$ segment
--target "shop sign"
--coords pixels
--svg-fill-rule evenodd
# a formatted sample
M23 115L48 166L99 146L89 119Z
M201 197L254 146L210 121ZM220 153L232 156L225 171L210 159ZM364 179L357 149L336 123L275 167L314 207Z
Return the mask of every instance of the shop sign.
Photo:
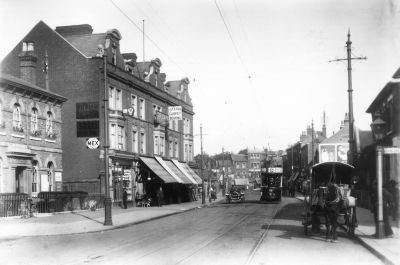
M385 147L384 150L384 154L399 154L400 152L400 147Z
M55 172L55 181L58 182L62 182L62 173L60 172Z
M168 113L169 119L170 121L175 120L182 120L182 106L172 106L168 107Z

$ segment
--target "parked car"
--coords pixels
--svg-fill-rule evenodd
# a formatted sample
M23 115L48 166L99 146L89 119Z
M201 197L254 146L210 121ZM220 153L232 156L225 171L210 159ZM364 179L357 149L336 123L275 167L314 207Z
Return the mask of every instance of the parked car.
M245 193L244 195L245 186L233 185L232 185L229 191L229 192L226 193L226 202L229 203L232 201L239 201L244 202L245 200Z

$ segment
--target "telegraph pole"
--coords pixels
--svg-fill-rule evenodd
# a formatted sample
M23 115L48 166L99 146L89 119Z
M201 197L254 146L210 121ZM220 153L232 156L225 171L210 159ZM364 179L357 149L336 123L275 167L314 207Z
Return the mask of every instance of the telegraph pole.
M200 133L201 149L201 162L200 169L202 181L202 203L204 206L205 202L205 186L203 172L203 153L202 136L202 124L200 124Z
M223 188L222 191L224 197L226 192L225 187L225 170L224 165L225 167L225 161L224 148L222 148L222 155L223 161L222 165L223 173L223 179L222 184Z
M348 160L349 164L353 165L354 163L354 153L355 149L354 140L354 125L353 108L353 104L352 91L353 93L352 84L352 70L351 61L354 60L365 60L368 58L366 57L352 57L351 52L351 45L352 43L350 39L350 30L349 28L348 34L348 38L346 43L347 51L347 58L331 60L330 62L347 61L348 79L348 87L349 121L349 147L350 155L348 156Z
M314 164L314 155L315 157L314 152L314 124L312 119L312 135L311 133L312 139L312 167ZM308 161L307 162L308 164Z

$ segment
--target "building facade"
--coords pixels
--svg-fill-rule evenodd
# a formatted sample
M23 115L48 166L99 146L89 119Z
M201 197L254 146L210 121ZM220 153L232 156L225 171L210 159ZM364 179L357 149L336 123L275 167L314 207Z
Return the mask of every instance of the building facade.
M110 165L110 180L111 194L115 201L121 199L122 188L128 188L129 200L137 192L152 192L166 182L155 173L156 169L148 166L141 158L152 157L151 163L163 163L155 161L155 156L180 162L193 161L193 108L188 91L189 80L185 77L181 80L166 82L166 75L160 72L162 64L158 58L147 62L137 62L135 53L122 54L120 48L122 36L116 28L106 32L94 34L91 26L87 24L57 27L54 31L41 20L6 57L2 62L3 71L14 76L17 71L17 64L14 58L21 48L23 42L34 43L39 62L48 54L48 80L51 90L69 99L64 106L62 130L64 134L62 142L64 175L63 182L63 190L82 190L94 193L104 193L104 155L103 150L105 135L105 126L108 126L108 134ZM169 122L168 111L169 106L182 106L182 120ZM100 139L101 144L99 149L87 149L86 140L93 137ZM37 80L38 85L45 85L46 79L40 76ZM139 177L145 175L153 175L154 181L146 187L145 181L151 181L152 177ZM106 120L103 103L106 102L108 115ZM170 176L173 170L169 169L166 174ZM163 164L162 173L166 171ZM175 183L183 183L175 179Z
M19 62L19 73L13 76L4 73L0 74L0 193L25 193L31 196L37 196L39 192L48 191L60 191L62 187L63 174L61 145L62 141L62 123L61 119L62 113L62 106L66 99L59 95L35 85L37 76L36 72L37 64L37 55L33 43L23 42L18 53L14 59ZM40 76L47 75L44 70Z

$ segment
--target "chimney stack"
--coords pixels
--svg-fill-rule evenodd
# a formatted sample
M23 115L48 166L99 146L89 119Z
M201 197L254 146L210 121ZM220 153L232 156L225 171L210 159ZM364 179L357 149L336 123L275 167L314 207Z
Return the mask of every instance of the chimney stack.
M38 57L37 56L34 51L34 43L32 42L23 42L22 48L22 52L19 54L20 66L20 78L28 82L36 85L36 65Z

